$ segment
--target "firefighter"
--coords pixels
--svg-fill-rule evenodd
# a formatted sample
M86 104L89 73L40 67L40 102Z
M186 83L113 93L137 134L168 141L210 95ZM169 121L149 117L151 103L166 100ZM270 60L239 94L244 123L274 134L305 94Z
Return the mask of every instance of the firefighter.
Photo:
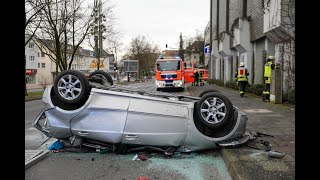
M196 70L194 74L194 82L195 86L198 86L199 80L199 75L200 77L199 72L199 70Z
M199 74L199 80L200 86L203 86L204 85L203 78L203 71L200 71Z
M268 56L267 62L266 63L264 67L264 74L265 86L265 90L263 92L263 101L268 102L270 101L270 89L271 79L271 75L272 69L275 69L275 66L272 61L274 60L274 56Z
M247 76L249 76L249 72L248 71L245 67L245 66L244 62L240 62L240 66L235 74L235 80L236 80L238 85L239 85L240 92L240 96L243 97L245 93L246 86L248 85L248 80Z

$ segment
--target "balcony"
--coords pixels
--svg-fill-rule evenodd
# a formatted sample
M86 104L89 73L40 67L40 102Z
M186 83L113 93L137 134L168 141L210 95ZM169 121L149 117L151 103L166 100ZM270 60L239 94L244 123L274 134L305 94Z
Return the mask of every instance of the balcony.
M232 30L233 36L231 39L231 43L233 48L234 48L241 54L245 52L252 51L253 51L252 45L250 41L250 24L248 20L244 19L238 19L233 23L233 27Z
M264 11L264 20L263 31L266 35L272 42L277 43L295 38L295 6L294 1L280 0L271 0L265 4Z
M218 50L219 52L223 57L231 55L230 42L230 35L228 33L224 32L223 32L221 33L220 34L220 38L218 46L219 47Z

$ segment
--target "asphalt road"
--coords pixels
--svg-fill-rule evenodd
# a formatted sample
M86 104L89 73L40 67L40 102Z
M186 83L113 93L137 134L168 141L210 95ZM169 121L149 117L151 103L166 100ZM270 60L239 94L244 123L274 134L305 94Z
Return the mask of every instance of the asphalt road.
M25 179L30 179L34 180L39 179L87 179L134 180L141 176L147 177L151 180L155 179L170 180L172 179L177 180L214 180L225 180L232 179L220 154L218 149L188 154L182 154L176 157L168 158L162 154L146 152L145 156L149 159L145 161L133 161L132 159L136 153L131 153L124 155L119 155L109 151L105 154L101 154L97 152L85 153L66 152L58 153L54 153L50 152L48 156L43 159L29 168L25 170ZM32 126L32 121L44 106L40 100L35 101L26 102L26 149L32 149L41 144L46 138L41 138L41 133ZM137 88L141 88L145 90L155 90L154 82L149 82L145 83L136 83L129 85ZM165 91L168 93L190 95L187 88L183 92L173 91Z
M33 127L32 123L38 114L44 107L42 100L35 100L33 101L25 102L25 150L34 150L42 144L47 138L47 137L42 135L40 132L40 131Z

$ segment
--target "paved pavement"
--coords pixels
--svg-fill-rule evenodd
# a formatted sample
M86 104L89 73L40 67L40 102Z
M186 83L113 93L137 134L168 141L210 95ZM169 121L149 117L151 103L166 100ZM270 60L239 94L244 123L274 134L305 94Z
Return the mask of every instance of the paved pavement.
M264 102L258 97L246 94L245 97L241 98L238 91L233 90L219 86L213 85L207 85L203 86L190 86L188 88L192 96L198 96L203 90L210 89L215 89L220 91L232 101L233 105L246 112L248 117L247 126L248 131L260 132L272 135L275 137L263 137L262 139L269 142L272 150L286 153L284 158L279 159L268 157L265 150L259 150L244 146L233 148L222 148L222 154L231 175L235 180L266 179L270 179L274 180L279 179L295 179L295 111L294 107L286 106L282 104L276 104ZM255 146L260 144L260 143L254 145L254 146L262 149L264 146Z

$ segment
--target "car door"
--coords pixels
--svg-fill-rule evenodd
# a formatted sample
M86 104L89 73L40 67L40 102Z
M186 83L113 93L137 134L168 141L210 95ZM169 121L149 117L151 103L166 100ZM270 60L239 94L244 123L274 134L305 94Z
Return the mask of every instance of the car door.
M129 106L130 98L120 95L116 92L110 92L108 93L104 90L96 89L92 89L93 92L91 101L87 108L77 116L72 119L71 124L71 130L73 135L80 136L90 139L106 142L113 143L117 143L121 142L122 137L127 115L127 110Z
M188 121L188 110L187 106L182 104L178 102L162 100L133 98L130 102L127 119L122 140L123 143L132 144L147 145L170 146L177 146L182 145L185 139L187 133Z

